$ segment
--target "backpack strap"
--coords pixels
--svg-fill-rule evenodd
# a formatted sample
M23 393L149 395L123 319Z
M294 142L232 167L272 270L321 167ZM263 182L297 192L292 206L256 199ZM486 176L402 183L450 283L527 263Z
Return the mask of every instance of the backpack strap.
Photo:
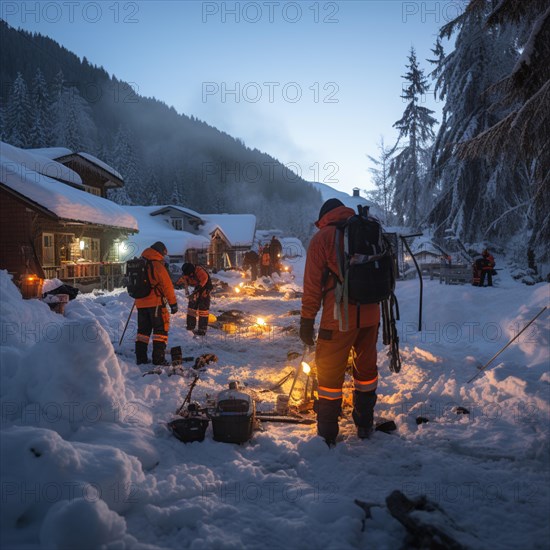
M153 284L154 274L155 276L155 271L153 261L146 258L145 257L146 263L149 273L150 271L149 279L153 291L156 295L166 301L166 299L160 288L159 283Z
M348 224L341 226L337 226L335 233L335 246L338 270L338 275L335 290L334 318L338 320L339 324L339 328L340 332L349 330L349 322L348 318L349 306L348 296L349 288L349 271L346 267L347 257L349 253L348 232ZM343 232L344 250L344 254L342 254L339 231ZM344 315L342 315L342 305L344 309ZM343 318L345 316L345 322Z

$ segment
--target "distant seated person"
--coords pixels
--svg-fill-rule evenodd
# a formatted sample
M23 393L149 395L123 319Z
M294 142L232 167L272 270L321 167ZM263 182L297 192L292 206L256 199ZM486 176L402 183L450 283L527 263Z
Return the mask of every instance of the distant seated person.
M481 268L480 281L479 286L483 287L486 276L487 278L487 286L493 286L492 279L494 272L495 262L494 258L486 248L482 254L482 263Z
M210 294L212 289L212 283L209 274L203 267L189 263L184 263L182 267L182 275L176 283L176 286L183 286L189 298L187 313L187 330L193 331L197 335L205 336L207 330L210 304L211 300ZM193 286L193 292L189 294L189 286ZM198 328L196 331L197 321L198 316Z

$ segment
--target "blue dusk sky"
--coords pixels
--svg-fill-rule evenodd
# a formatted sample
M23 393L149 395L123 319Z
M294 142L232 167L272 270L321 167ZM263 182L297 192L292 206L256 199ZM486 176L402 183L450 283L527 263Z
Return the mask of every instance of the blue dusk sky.
M463 11L466 1L366 0L330 2L301 1L297 2L273 1L246 2L146 1L132 2L2 1L1 16L12 26L45 34L79 56L134 85L139 94L157 98L184 114L193 115L245 142L246 146L268 152L309 181L320 181L342 191L351 192L352 188L371 189L367 155L377 156L376 144L382 134L391 146L397 137L392 124L401 117L405 104L400 97L409 49L414 45L421 66L429 73L431 65L426 62L440 27ZM429 94L424 104L435 110L438 121L442 107Z

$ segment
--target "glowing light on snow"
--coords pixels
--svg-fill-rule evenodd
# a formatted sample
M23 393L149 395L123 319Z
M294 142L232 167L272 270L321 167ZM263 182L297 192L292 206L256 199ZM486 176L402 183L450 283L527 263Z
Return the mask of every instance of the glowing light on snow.
M309 364L305 362L302 362L301 364L303 372L307 375L309 375L311 371L311 368Z

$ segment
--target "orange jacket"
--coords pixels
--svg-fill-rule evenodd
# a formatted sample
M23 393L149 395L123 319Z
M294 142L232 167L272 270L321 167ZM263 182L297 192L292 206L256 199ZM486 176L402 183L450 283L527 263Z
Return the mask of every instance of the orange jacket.
M205 288L209 280L209 276L207 272L201 266L195 265L195 271L191 276L182 275L175 284L178 285L184 285L186 289L189 286L193 286L197 290L200 286L201 290L201 293L205 293L206 289Z
M323 285L323 278L327 268L336 275L338 271L335 241L337 228L333 225L328 225L340 221L344 221L355 214L352 209L344 206L340 206L326 213L316 224L320 230L313 236L308 248L304 276L304 291L302 299L301 317L314 319L321 306L323 307L320 325L322 329L339 330L339 323L334 314L335 298L334 288L336 283L334 275L330 274ZM379 304L369 304L357 305L349 304L348 317L348 325L350 329L375 325L379 323L380 317L380 309ZM339 234L339 235L343 242L343 235ZM345 249L342 242L341 250ZM344 311L342 306L342 316Z
M483 271L492 271L495 265L495 261L493 256L492 255L488 253L483 255L483 259L485 260L485 265L482 267Z
M136 299L136 308L155 307L159 305L163 305L163 297L165 297L169 304L173 304L177 303L173 285L168 272L164 264L164 256L152 248L147 248L142 254L143 257L151 261L151 270L149 275L152 287L151 293L147 296L143 298Z

